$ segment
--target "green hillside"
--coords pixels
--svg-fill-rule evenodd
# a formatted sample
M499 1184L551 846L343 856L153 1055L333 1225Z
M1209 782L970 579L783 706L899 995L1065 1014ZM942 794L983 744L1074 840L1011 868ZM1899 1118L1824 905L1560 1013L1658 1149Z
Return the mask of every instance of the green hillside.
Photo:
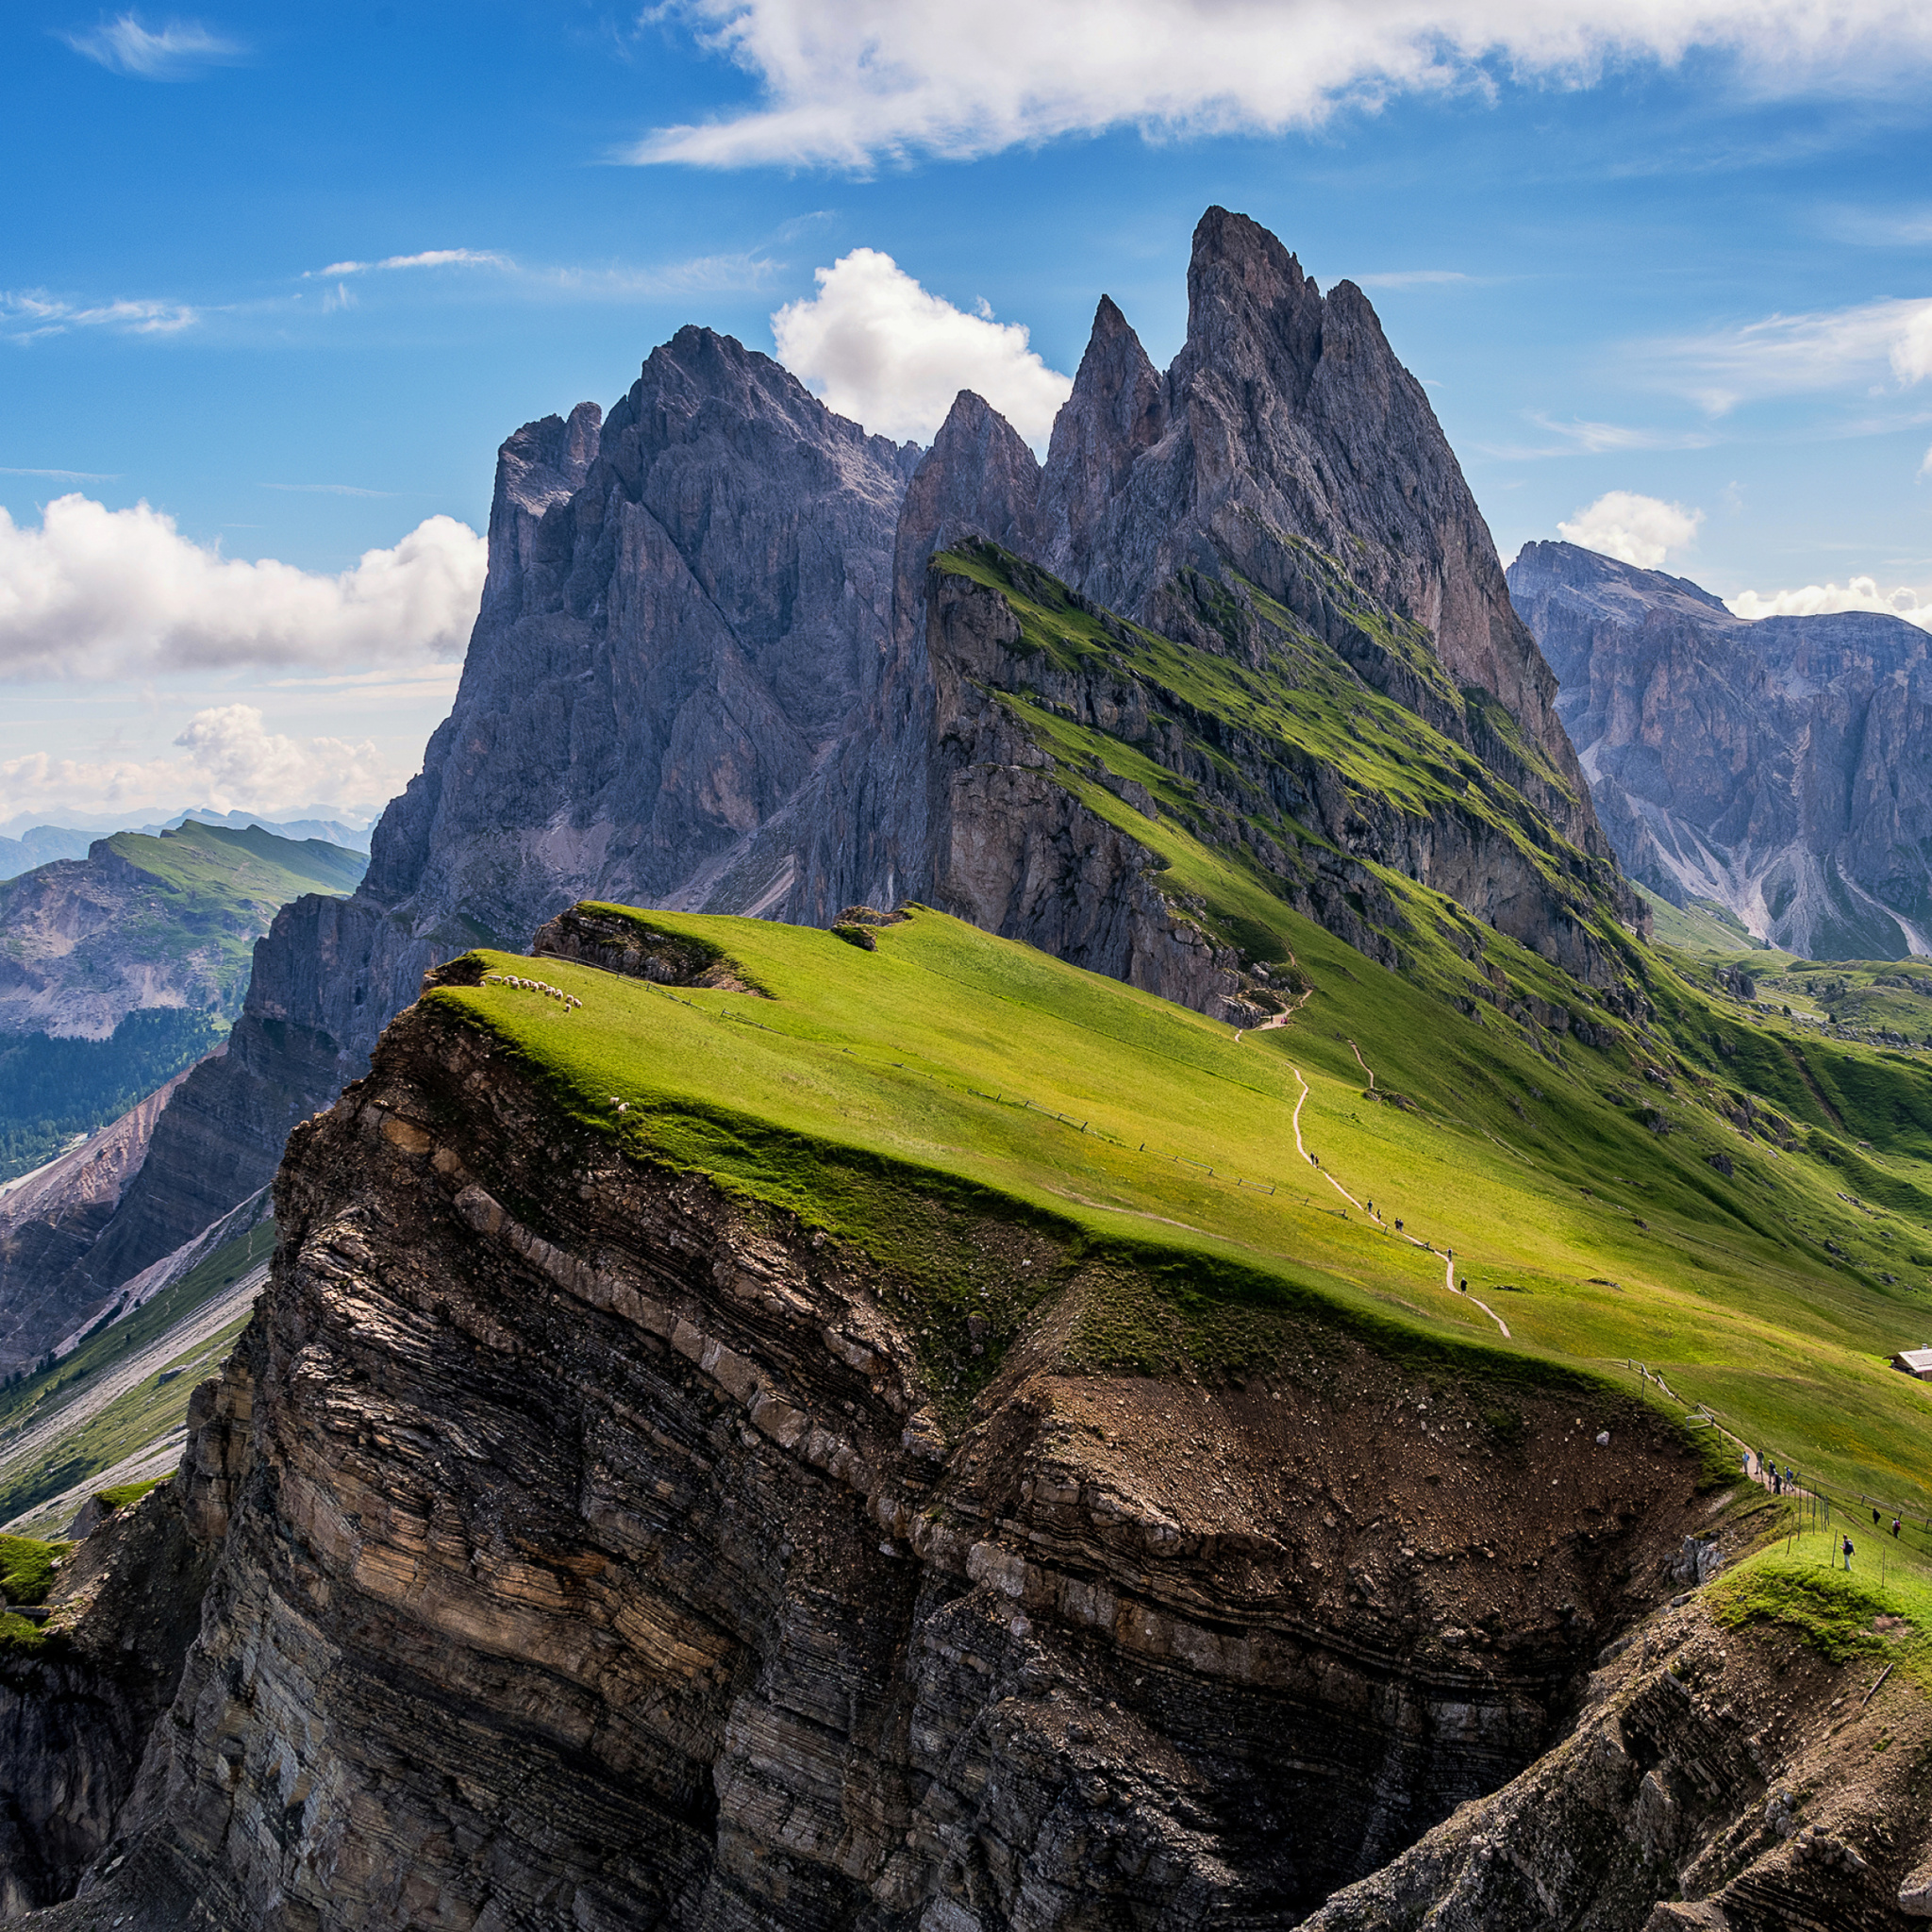
M919 1199L969 1199L1052 1229L1081 1253L1119 1256L1125 1276L1168 1284L1158 1308L1140 1290L1083 1313L1080 1345L1097 1361L1238 1360L1269 1347L1268 1313L1312 1309L1392 1349L1488 1374L1606 1377L1634 1393L1633 1359L1648 1364L1683 1401L1715 1404L1742 1437L1846 1495L1867 1490L1932 1509L1925 1454L1932 1391L1890 1370L1887 1355L1932 1335L1932 1074L1895 1057L1807 1039L1698 993L1660 951L1645 958L1661 1024L1606 1027L1596 1049L1485 1013L1463 1014L1276 905L1269 931L1310 991L1289 1025L1243 1034L926 910L875 932L875 952L825 933L742 920L632 914L646 929L696 941L771 996L658 987L557 960L473 954L469 972L523 973L581 998L581 1009L510 985L450 988L429 996L431 1010L490 1030L531 1065L572 1114L641 1154L715 1175L938 1281L936 1309L977 1296L1010 1324L1041 1288L933 1261ZM1491 934L1491 959L1532 979L1543 963ZM1470 1296L1444 1287L1447 1249Z
M367 867L364 856L317 841L292 841L254 827L237 830L192 822L156 836L122 832L104 842L133 872L90 859L44 866L0 886L0 978L16 1006L0 1005L0 1181L25 1173L114 1118L219 1043L245 996L254 945L283 904L306 892L350 893ZM48 1008L112 1025L107 1039L50 1028L43 1019Z

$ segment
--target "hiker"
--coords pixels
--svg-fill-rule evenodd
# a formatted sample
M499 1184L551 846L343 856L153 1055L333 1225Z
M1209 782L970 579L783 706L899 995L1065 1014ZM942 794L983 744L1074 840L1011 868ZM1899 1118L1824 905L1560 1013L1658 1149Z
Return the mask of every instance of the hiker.
M1890 1526L1890 1532L1895 1540L1899 1540L1901 1535L1901 1519L1895 1515Z
M1394 1222L1395 1230L1399 1232L1403 1231L1404 1224L1399 1217Z
M1771 1472L1771 1485L1774 1495L1778 1495L1782 1493L1782 1482L1777 1471L1774 1466Z
M1872 1513L1874 1526L1878 1525L1881 1521L1881 1512L1877 1507L1874 1507Z
M1851 1567L1854 1551L1853 1541L1847 1535L1842 1541L1842 1551L1844 1568L1848 1573Z

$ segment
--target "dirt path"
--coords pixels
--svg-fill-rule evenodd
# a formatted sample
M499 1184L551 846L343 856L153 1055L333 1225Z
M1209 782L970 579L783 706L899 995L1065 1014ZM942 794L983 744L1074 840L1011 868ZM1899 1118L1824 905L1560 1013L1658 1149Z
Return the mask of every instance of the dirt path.
M208 1342L225 1326L245 1313L268 1279L266 1262L194 1309L143 1347L92 1377L74 1397L47 1415L35 1415L19 1432L0 1441L0 1477L41 1454L184 1354Z
M1293 1132L1297 1152L1317 1170L1335 1191L1386 1231L1398 1232L1399 1238L1419 1248L1433 1252L1432 1244L1404 1231L1390 1229L1385 1220L1358 1201L1307 1151L1300 1129L1301 1113L1310 1091L1298 1067L1292 1067L1301 1091L1292 1114ZM1468 1301L1482 1310L1498 1327L1505 1339L1511 1339L1507 1324L1485 1303L1457 1287L1452 1250L1444 1255L1445 1287L1449 1292ZM1373 1074L1356 1048L1356 1057L1374 1084Z

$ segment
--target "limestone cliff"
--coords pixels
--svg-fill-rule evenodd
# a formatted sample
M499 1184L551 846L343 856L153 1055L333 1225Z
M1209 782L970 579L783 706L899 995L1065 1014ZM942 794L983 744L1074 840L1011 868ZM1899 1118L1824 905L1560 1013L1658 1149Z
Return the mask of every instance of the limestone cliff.
M1898 618L1867 611L1744 622L1696 585L1560 543L1527 544L1508 571L1512 593L1561 680L1560 712L1578 743L1600 814L1629 874L1676 904L1697 897L1718 902L1771 944L1812 958L1894 958L1932 951L1932 801L1919 751L1932 719L1932 678L1925 631Z
M908 1192L900 1210L945 1260L989 1284L1037 1272L1054 1285L1028 1311L939 1326L927 1282L574 1124L483 1037L425 1005L391 1028L368 1078L295 1133L278 1185L275 1275L223 1385L202 1396L178 1507L185 1534L221 1551L172 1710L149 1730L126 1716L123 1750L147 1749L135 1793L111 1811L80 1898L46 1924L129 1926L874 1928L1286 1925L1530 1762L1562 1734L1596 1650L1666 1584L1660 1559L1709 1513L1683 1441L1622 1399L1432 1381L1315 1322L1285 1317L1241 1373L1117 1374L1068 1358L1064 1338L1083 1301L1137 1291L1038 1222ZM947 1393L985 1335L1005 1350L971 1405Z

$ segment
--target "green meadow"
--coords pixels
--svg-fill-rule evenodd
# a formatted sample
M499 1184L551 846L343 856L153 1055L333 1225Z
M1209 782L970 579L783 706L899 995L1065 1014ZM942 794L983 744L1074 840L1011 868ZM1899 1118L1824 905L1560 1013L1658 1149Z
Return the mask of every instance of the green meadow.
M1215 1324L1221 1309L1283 1310L1333 1323L1384 1348L1492 1377L1641 1387L1629 1364L1644 1362L1683 1403L1710 1403L1739 1435L1838 1491L1879 1493L1922 1513L1932 1507L1925 1456L1932 1390L1889 1369L1890 1352L1932 1338L1932 1076L1851 1044L1790 1041L1743 1004L1714 1005L1657 950L1648 957L1658 1018L1650 1035L1617 1029L1604 1051L1521 1025L1491 1009L1461 1014L1410 977L1384 970L1274 900L1250 905L1231 873L1224 884L1310 989L1289 1025L1245 1034L921 908L864 950L825 932L738 919L634 913L641 926L700 942L766 995L663 988L550 958L473 954L477 969L530 974L582 999L581 1009L509 986L450 987L428 996L431 1011L492 1033L579 1119L638 1155L705 1174L917 1272L921 1201L951 1201L1044 1231L1071 1252L1118 1262L1124 1307L1158 1280L1200 1357L1266 1348L1264 1329ZM1485 928L1490 956L1529 984L1550 969ZM1788 1145L1740 1131L1723 1109L1746 1092ZM1112 1353L1146 1366L1141 1325L1123 1316ZM1446 1250L1457 1274L1509 1328L1444 1286ZM1667 1087L1633 1077L1636 1059L1668 1061ZM1300 1133L1322 1171L1296 1154L1293 1115L1306 1080ZM1325 1175L1380 1216L1349 1207Z

